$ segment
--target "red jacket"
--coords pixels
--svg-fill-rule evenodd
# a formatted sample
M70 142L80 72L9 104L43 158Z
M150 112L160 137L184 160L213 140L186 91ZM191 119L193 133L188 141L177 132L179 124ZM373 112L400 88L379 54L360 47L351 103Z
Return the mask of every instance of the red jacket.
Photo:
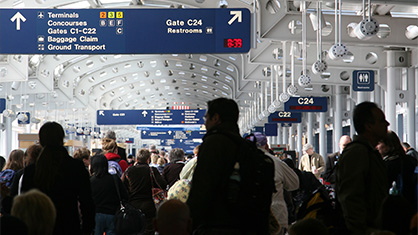
M118 159L121 159L121 157L117 154L110 152L106 154L105 155L108 161L112 160L115 161ZM120 160L119 163L120 166L122 170L122 172L126 172L125 171L128 167L128 163L124 160Z

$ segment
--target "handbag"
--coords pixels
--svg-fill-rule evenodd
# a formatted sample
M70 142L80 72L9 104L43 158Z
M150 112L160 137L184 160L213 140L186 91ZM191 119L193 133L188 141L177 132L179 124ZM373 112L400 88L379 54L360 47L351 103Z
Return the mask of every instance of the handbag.
M172 185L168 191L168 199L177 199L185 203L187 201L190 191L191 187L191 183L190 176L192 175L197 164L196 160L192 167L184 174L183 179L179 179L176 183Z
M161 203L165 201L167 197L166 192L164 192L164 191L158 183L158 182L155 177L154 173L151 167L150 166L150 171L152 190L152 196L156 207L158 207ZM154 180L157 186L158 187L154 187Z
M145 226L145 214L140 210L131 205L130 203L122 201L120 194L119 188L115 176L113 176L117 192L120 203L120 209L116 212L115 217L115 233L123 235L123 234L140 233L144 232Z

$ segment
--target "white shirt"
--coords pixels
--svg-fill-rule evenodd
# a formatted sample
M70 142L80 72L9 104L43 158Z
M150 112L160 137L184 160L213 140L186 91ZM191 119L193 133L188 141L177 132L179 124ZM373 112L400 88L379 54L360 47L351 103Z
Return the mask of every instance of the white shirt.
M296 173L284 162L278 158L268 153L268 151L261 147L259 147L262 151L274 161L275 173L274 179L275 181L275 185L277 192L273 194L272 199L271 209L273 214L276 218L282 227L288 228L288 215L287 206L285 200L284 201L283 189L286 189L288 191L293 191L299 189L299 179Z

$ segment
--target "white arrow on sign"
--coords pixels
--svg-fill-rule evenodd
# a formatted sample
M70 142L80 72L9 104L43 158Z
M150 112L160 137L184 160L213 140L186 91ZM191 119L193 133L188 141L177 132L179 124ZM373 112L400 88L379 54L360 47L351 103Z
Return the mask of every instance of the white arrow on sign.
M26 18L19 12L17 12L10 20L12 21L10 22L15 22L16 20L16 30L20 30L20 25L21 21L25 22L26 20Z
M237 19L238 19L238 22L242 22L242 12L240 11L232 11L231 10L230 15L234 15L228 22L229 26L230 25Z
M142 113L145 118L148 113L145 109Z
M99 111L99 116L105 116L104 111L100 110L102 111Z

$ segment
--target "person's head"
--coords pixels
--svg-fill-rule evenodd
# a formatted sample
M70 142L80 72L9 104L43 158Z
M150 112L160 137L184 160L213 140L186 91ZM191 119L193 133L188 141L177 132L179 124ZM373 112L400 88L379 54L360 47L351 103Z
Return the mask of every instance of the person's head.
M114 131L110 130L108 130L107 133L106 133L104 138L107 138L112 139L116 141L116 133Z
M154 153L152 153L151 156L151 163L153 164L157 164L157 162L160 157L158 154Z
M134 161L134 156L130 154L127 156L127 162L130 163L134 162L135 160Z
M55 222L56 216L56 210L54 205L51 199L45 194L36 189L31 190L15 197L14 200L11 212L12 215L22 220L28 226L29 235L45 235L52 234Z
M3 170L8 169L10 169L14 171L17 171L23 168L24 166L23 160L24 158L24 151L23 151L19 149L12 150L7 161L4 167L3 166Z
M35 163L42 150L42 146L38 144L33 144L26 149L25 154L25 164L26 166L30 164Z
M40 129L39 133L39 137L40 143L43 148L41 152L36 161L36 169L34 178L34 182L35 186L43 192L49 193L52 189L55 183L57 176L59 173L62 161L68 154L67 150L63 147L65 132L61 125L55 122L46 122Z
M373 145L376 145L378 141L382 139L386 135L389 124L386 120L383 111L375 103L369 102L364 102L359 104L354 108L353 115L353 119L354 125L356 132L360 135L365 135Z
M149 148L149 150L151 153L155 153L158 154L158 149L157 151L156 145L152 144L151 144Z
M299 221L289 227L289 235L307 235L305 234L314 235L326 235L330 234L326 226L320 221L316 219L311 218L307 218Z
M192 230L192 221L190 215L190 210L186 204L177 199L170 199L162 204L158 209L156 217L154 221L154 227L157 232L161 235L186 235L191 234Z
M208 106L207 111L205 115L205 124L207 131L218 125L224 122L234 123L238 123L239 113L239 109L237 104L234 100L226 98L218 98L207 102Z
M394 132L389 130L384 138L381 139L377 145L376 148L382 156L394 156L392 155L404 156L405 152L398 137Z
M64 130L61 125L56 122L47 122L40 128L39 133L39 140L42 147L49 146L63 146L64 142L65 133Z
M74 159L78 159L82 161L87 168L90 164L90 150L85 147L82 148L78 149L77 149L74 154Z
M171 150L169 154L169 161L172 162L180 161L184 161L184 158L185 154L183 150L179 148L175 148Z
M350 143L352 141L350 137L348 135L345 135L341 136L341 137L339 141L339 146L340 152L342 152L346 145Z
M114 139L107 138L103 138L102 141L102 148L104 153L106 154L110 152L113 153L117 153L117 145Z
M260 132L255 132L254 134L253 132L254 138L255 136L256 146L259 147L263 148L267 150L268 149L267 140L266 136Z
M303 153L305 154L305 153L309 155L312 155L314 151L313 150L313 145L308 143L304 145L302 149Z
M136 154L136 159L137 163L143 163L148 164L151 154L149 150L147 149L140 149Z
M166 163L165 159L161 157L157 160L157 164L160 166L164 166Z
M201 145L197 145L193 150L194 157L197 157L198 155L199 150L200 146Z
M3 168L6 162L6 159L2 156L0 156L0 169L4 169Z
M107 158L103 155L102 154L98 154L92 157L91 158L91 164L90 171L91 175L93 175L99 178L103 177L104 175L108 174L108 162Z
M402 145L405 152L409 150L411 147L407 142L403 142Z

